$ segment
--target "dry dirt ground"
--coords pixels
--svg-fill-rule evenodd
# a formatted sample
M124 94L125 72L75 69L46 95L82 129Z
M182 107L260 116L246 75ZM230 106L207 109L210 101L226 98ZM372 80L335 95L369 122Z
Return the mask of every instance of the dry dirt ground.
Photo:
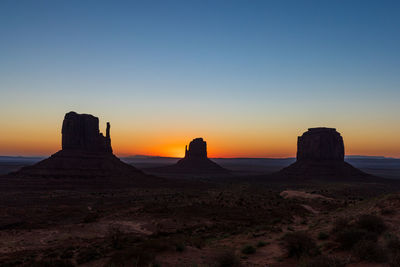
M172 183L167 186L151 186L99 189L80 189L45 187L29 188L9 185L0 190L0 266L241 266L393 266L400 261L400 244L396 238L400 236L400 198L395 187L380 185L350 184L278 184L271 184L266 181L253 183L245 179L236 181ZM338 237L341 233L339 221L342 217L346 219L350 230L358 233L352 225L359 225L358 219L366 214L373 215L383 221L384 229L376 235L376 242L385 255L384 259L366 257L355 248L344 248L343 242ZM287 239L294 235L294 249L300 250L293 254L293 245ZM367 248L368 254L375 253L374 248Z

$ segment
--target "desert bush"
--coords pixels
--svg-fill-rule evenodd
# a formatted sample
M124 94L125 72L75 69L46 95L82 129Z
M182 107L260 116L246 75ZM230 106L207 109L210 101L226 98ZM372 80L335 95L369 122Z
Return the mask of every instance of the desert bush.
M175 247L176 251L181 252L183 252L185 250L185 246L184 243L178 243L174 245L176 246Z
M288 252L288 256L291 257L295 257L299 258L302 256L314 256L318 254L319 252L317 248L316 244L312 238L307 234L304 232L295 232L293 233L287 233L283 238L284 243L286 248Z
M372 241L377 241L378 237L386 228L386 227L383 221L380 217L373 215L363 214L354 222L352 224L348 218L340 218L336 220L333 226L332 231L336 236L336 241L341 244L342 249L350 249L354 247L358 242L367 240Z
M52 260L45 260L39 261L32 263L29 264L29 266L34 267L71 267L75 266L71 261L67 260L59 260L56 259Z
M344 267L346 264L342 261L334 257L322 255L320 255L313 258L306 258L302 260L301 261L299 265L301 267Z
M384 215L392 215L396 213L397 212L393 209L389 208L384 208L382 209L381 210L381 214Z
M396 267L400 266L400 251L399 251L395 253L390 256L389 263L390 267Z
M84 216L83 223L91 223L97 221L100 217L98 213L94 212L92 212L88 213L85 217Z
M388 252L389 258L389 265L392 267L396 267L400 266L400 241L398 237L393 235L389 237L386 244L386 248Z
M374 262L385 262L387 258L385 250L377 245L377 243L369 240L364 240L359 242L355 245L353 249L353 253L361 260L364 260Z
M342 249L346 249L345 250L353 248L353 246L362 240L365 240L376 241L378 237L377 234L368 232L366 230L353 227L346 229L336 234L336 241L340 243Z
M214 260L215 263L216 264L212 266L219 267L237 267L241 266L239 257L235 254L233 250L225 250L218 253Z
M353 228L351 229L344 229L336 234L336 241L340 243L342 249L350 249L366 235L366 232L362 230Z
M154 251L159 252L165 251L169 249L171 245L169 242L171 242L164 239L150 239L143 241L140 245L141 247L145 249Z
M360 216L356 222L356 225L360 228L373 233L380 234L386 229L386 226L382 218L375 215L374 215L365 214Z
M115 266L144 266L148 267L150 265L155 264L154 260L157 253L167 250L172 248L173 243L162 238L152 238L145 240L140 240L121 250L116 251L111 257L107 265L108 267Z
M350 223L350 219L348 218L341 217L341 218L336 219L333 224L332 233L336 233L341 231L346 228L348 228Z
M154 260L155 256L155 254L151 251L138 247L130 247L132 248L125 249L114 253L106 265L107 267L126 266L151 266Z
M74 249L73 247L69 247L62 251L61 255L60 253L60 258L65 259L69 259L73 257L74 253Z
M185 240L186 241L188 245L195 247L199 249L202 249L206 244L206 239L204 237L200 236L193 236Z
M86 263L100 258L102 257L102 253L99 252L96 248L92 247L87 247L89 248L85 248L80 251L79 252L76 259L77 263L80 264Z
M263 247L267 245L267 243L263 241L259 241L257 244L257 247Z
M249 245L247 245L243 247L241 251L244 254L253 254L257 251L256 250L253 246Z
M400 241L398 237L396 236L390 236L387 241L386 246L389 251L394 252L400 252Z
M325 240L329 238L329 235L327 233L323 232L319 232L318 237L319 240Z
M122 231L117 227L113 226L110 226L108 230L108 234L107 235L112 247L115 249L120 249L123 247L124 243L124 239Z

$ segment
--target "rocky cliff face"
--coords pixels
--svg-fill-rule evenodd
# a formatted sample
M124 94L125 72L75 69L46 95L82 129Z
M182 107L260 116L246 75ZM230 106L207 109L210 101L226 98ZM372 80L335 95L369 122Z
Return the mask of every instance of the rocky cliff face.
M62 127L62 149L54 154L50 157L32 166L25 167L15 174L23 176L57 177L104 177L127 176L134 175L142 173L132 166L123 162L115 156L112 152L110 133L110 123L107 123L106 136L99 132L99 121L97 117L87 114L78 114L74 112L70 112L65 115Z
M191 141L189 145L189 149L185 148L185 158L196 159L206 159L207 157L207 143L201 138L196 138Z
M323 160L331 160L344 161L344 145L342 136L333 128L311 128L301 136L298 138L297 153L297 160L314 160L318 161Z
M217 175L223 174L225 175L229 173L229 171L223 168L216 163L211 160L207 157L207 143L201 138L194 138L185 149L185 157L181 159L174 165L156 168L149 169L147 170L153 173L162 175L167 173L180 174L189 174L193 177L206 174L208 175L219 174Z
M99 152L112 153L110 134L110 123L107 123L106 135L105 138L101 132L100 134L99 127L99 122L98 118L88 114L78 114L74 112L70 112L65 115L62 127L62 150L81 150L93 152Z
M315 180L346 181L356 181L354 180L364 181L370 177L369 175L355 168L346 162L344 160L345 152L343 138L334 128L329 128L322 127L318 128L311 128L301 136L298 137L297 152L297 161L279 172L280 175L298 180L317 179Z

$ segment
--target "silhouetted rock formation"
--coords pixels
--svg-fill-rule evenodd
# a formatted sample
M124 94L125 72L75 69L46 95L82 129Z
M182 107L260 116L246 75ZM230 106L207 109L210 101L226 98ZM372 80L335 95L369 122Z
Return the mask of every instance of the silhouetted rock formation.
M210 160L207 156L207 143L201 138L195 138L190 142L189 146L185 146L185 158L181 159L175 164L170 166L155 168L148 169L148 171L156 173L182 173L193 174L194 176L198 174L229 174L229 171L223 168L216 163Z
M344 161L344 145L342 136L333 128L327 128L322 127L318 128L311 128L300 137L298 137L297 156L297 160L333 160Z
M189 150L188 150L186 145L185 150L185 158L196 159L206 159L207 157L207 145L205 141L204 142L202 138L196 138L191 141L189 145Z
M48 158L32 166L25 167L16 173L16 175L29 176L41 176L45 177L49 176L58 178L61 177L98 177L115 176L137 174L142 172L130 165L123 162L113 155L112 151L110 133L110 123L107 123L106 136L99 132L99 122L98 118L87 114L78 114L74 112L70 112L65 115L62 127L62 149Z
M342 136L333 128L328 128L320 127L318 128L311 128L301 136L298 137L297 152L297 160L296 162L280 171L280 174L301 179L317 178L318 179L325 179L343 180L360 178L361 180L367 177L372 177L344 161L345 150Z
M88 114L78 114L74 112L70 112L65 115L62 127L62 150L71 150L78 149L87 151L98 152L103 152L112 153L110 134L110 124L108 121L107 124L106 137L104 137L102 133L99 132L99 122L98 118Z
M219 171L226 171L226 170L214 162L207 158L207 145L205 141L201 138L196 138L191 141L189 145L189 150L186 145L185 150L185 157L177 162L176 167L183 170L194 171L212 172Z

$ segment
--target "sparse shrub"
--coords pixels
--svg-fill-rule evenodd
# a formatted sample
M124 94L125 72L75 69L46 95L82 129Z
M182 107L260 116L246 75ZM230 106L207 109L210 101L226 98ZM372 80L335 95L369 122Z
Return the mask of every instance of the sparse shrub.
M386 246L389 251L394 252L400 252L400 241L398 237L396 236L390 236L387 242Z
M231 250L223 250L225 251L221 251L216 257L214 261L215 261L215 267L237 267L241 266L240 261L240 260L236 254Z
M113 254L111 258L108 262L106 266L108 267L123 266L149 266L154 260L155 256L153 252L145 249L145 248L136 247L132 247L127 249L121 250Z
M267 245L267 243L263 241L259 241L257 244L257 247L263 247Z
M171 244L165 240L161 238L162 239L150 239L139 241L124 249L118 251L113 254L107 265L108 267L115 266L147 266L154 263L155 255L160 252L164 251L171 248Z
M336 242L330 241L325 242L322 246L323 250L329 250L336 249L338 247Z
M170 246L170 244L166 241L162 239L148 239L150 240L145 240L140 246L144 249L151 251L161 252L167 250Z
M74 265L71 261L67 260L59 260L56 259L52 260L45 260L39 261L32 263L29 264L29 266L34 267L73 267Z
M381 210L381 214L384 215L392 215L396 213L397 212L393 209L388 208L384 208L382 209Z
M369 240L364 240L359 242L354 246L353 251L353 252L359 259L374 262L382 262L386 261L387 257L386 258L386 253L382 248L377 245L377 243Z
M108 231L108 239L110 240L111 246L115 249L121 249L123 246L123 234L121 230L117 227L113 226L111 226Z
M241 251L244 254L253 254L257 251L256 250L253 246L249 245L247 245L243 247Z
M336 237L336 241L340 243L341 244L341 248L347 250L347 249L351 249L355 244L364 239L369 240L376 241L377 237L376 234L372 234L365 231L365 230L352 227L352 228L345 229L337 234Z
M96 248L92 247L87 247L89 248L82 249L78 254L76 260L78 264L82 264L85 263L98 259L102 257L102 255Z
M375 232L373 233L381 234L384 230L385 232L386 226L382 218L375 215L374 215L365 214L360 216L356 222L356 225L360 228L364 229L370 232Z
M386 248L388 252L389 256L389 265L392 267L396 267L400 266L400 241L398 237L393 235L391 236L390 236L386 244Z
M389 262L390 267L396 267L400 266L400 251L397 252L391 255Z
M281 222L281 218L274 218L271 223L273 224L277 224Z
M295 232L293 233L288 233L284 236L283 240L285 244L288 254L289 257L295 257L299 258L302 256L314 256L318 254L319 252L317 248L316 244L313 239L309 237L309 235L304 232Z
M176 251L181 252L183 252L185 250L185 246L184 243L178 243L175 245Z
M60 254L60 258L65 259L69 259L73 257L74 253L74 248L72 247L68 247L70 248L67 248Z
M191 245L195 246L196 248L201 249L205 246L206 243L204 239L200 237L197 237L193 238L189 241L191 241Z
M83 220L83 223L91 223L97 221L99 218L100 217L98 213L94 212L91 212L87 214Z
M319 232L318 237L319 240L325 240L329 238L329 235L327 233L323 232Z
M346 264L342 261L334 257L322 255L320 255L313 258L306 258L301 261L299 265L301 267L344 267Z
M367 240L375 242L380 234L386 229L386 227L383 221L380 217L373 215L363 214L354 222L352 224L348 218L341 218L335 221L332 231L336 236L336 241L341 244L342 249L350 249L354 247L358 242Z
M348 218L343 218L343 217L335 220L333 224L332 232L335 233L339 232L346 228L348 228L350 223L350 219Z

